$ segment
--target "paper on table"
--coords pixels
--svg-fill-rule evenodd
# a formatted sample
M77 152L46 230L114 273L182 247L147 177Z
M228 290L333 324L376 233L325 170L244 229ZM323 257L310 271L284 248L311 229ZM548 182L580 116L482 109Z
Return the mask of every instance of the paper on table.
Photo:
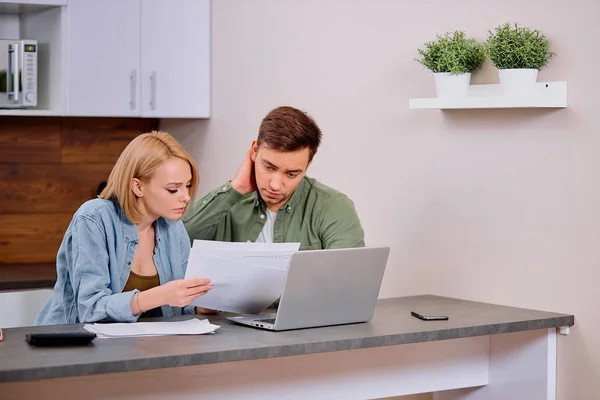
M241 243L205 241L195 241L188 261L186 278L206 277L210 279L214 289L192 301L193 305L215 310L249 314L258 314L263 311L275 301L281 294L291 254L299 249L300 243Z
M212 333L221 326L211 324L207 319L199 320L194 318L186 321L166 322L147 322L125 323L103 323L85 324L83 328L90 332L96 333L98 338L137 337L159 336L172 335L195 335Z

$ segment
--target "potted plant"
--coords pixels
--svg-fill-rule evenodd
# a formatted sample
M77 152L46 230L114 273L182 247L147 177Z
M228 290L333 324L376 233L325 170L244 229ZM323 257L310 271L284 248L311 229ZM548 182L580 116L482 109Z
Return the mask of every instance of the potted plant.
M418 50L419 55L416 61L434 73L435 84L438 97L451 97L466 96L470 83L471 73L475 71L481 67L485 56L483 45L478 43L472 38L467 38L465 31L456 31L451 33L447 32L441 35L438 34L436 40L425 43L424 48Z
M7 85L7 71L8 70L4 69L0 71L0 93L7 93L8 90ZM22 91L22 75L20 71L19 74L19 91Z
M539 71L547 65L549 61L555 54L550 51L549 40L538 30L534 30L514 24L507 23L496 28L494 32L489 31L487 40L485 44L485 51L488 58L499 71L499 79L505 94L521 96L534 94Z

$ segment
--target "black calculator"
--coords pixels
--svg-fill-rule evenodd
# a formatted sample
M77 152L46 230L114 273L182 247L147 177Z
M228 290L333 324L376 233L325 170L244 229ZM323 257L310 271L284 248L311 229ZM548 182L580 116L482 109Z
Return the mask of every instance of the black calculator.
M43 333L34 333L26 334L26 340L30 345L37 346L80 346L89 344L92 340L96 338L96 334L91 332L65 332Z

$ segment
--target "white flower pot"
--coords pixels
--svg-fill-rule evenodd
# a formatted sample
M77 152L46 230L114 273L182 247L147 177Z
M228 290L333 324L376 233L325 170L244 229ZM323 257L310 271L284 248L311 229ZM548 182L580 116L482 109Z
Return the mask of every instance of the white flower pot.
M457 75L453 75L449 73L434 73L435 84L437 95L437 97L462 97L467 96L471 77L471 73L466 73Z
M516 96L520 97L527 96L534 96L536 92L536 86L538 74L538 69L501 69L498 71L499 75L499 80L504 94L508 96Z

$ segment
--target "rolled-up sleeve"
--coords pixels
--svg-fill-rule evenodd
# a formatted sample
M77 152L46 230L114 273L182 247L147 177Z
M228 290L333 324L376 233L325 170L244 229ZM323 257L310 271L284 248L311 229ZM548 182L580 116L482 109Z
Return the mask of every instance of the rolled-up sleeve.
M85 323L104 321L119 322L136 322L139 316L133 315L130 304L137 290L121 293L113 293L110 287L111 279L109 271L109 258L105 233L102 226L89 216L82 215L77 217L72 228L72 250L71 279L77 302L78 313L80 322Z

